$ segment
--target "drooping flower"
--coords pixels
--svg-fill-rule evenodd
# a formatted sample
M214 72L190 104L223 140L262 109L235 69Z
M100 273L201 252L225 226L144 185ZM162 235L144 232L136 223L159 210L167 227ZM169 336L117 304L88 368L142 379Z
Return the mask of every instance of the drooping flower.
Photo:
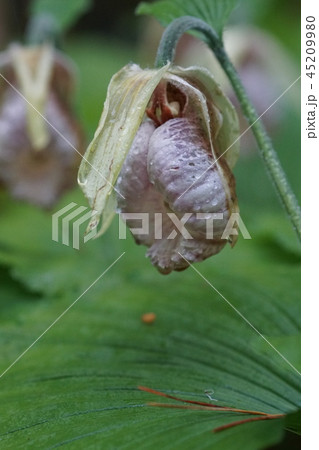
M231 214L238 212L234 178L231 171L238 157L238 122L235 110L207 70L198 67L180 68L169 64L159 70L143 70L137 65L131 64L126 66L112 78L99 126L81 164L79 175L79 182L94 212L88 229L96 227L102 217L101 233L107 228L117 207L131 229L137 243L146 245L149 249L147 253L154 265L163 273L186 269L190 262L201 261L221 250L228 240L234 246L237 236L225 238L224 231ZM133 233L138 221L135 213L148 213L148 224L143 233ZM207 233L208 220L214 221L213 233Z
M72 112L71 106L74 82L74 70L68 59L48 44L31 47L23 47L16 44L0 55L0 68L2 76L0 80L0 184L4 185L15 198L21 199L45 208L51 207L59 198L62 193L76 183L76 173L83 147L83 133Z

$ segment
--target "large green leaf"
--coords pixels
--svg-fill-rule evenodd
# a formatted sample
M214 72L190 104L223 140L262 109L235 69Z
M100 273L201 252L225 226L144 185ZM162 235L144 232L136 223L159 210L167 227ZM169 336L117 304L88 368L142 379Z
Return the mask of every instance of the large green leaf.
M160 0L152 3L148 3L144 2L140 3L136 11L139 14L144 14L153 16L161 22L163 26L167 26L170 22L179 17L188 15L202 19L214 28L218 34L221 34L231 12L235 6L238 0Z
M275 413L292 411L299 403L299 377L287 366L278 365L278 359L269 347L268 354L259 354L253 350L254 333L237 317L230 314L227 306L191 271L183 277L183 284L159 276L156 283L149 273L137 276L133 258L119 262L103 280L103 292L98 293L94 289L79 303L1 379L2 391L1 397L2 415L1 437L5 448L46 448L74 440L74 448L151 448L156 441L157 448L203 448L215 445L219 448L236 449L241 447L255 449L279 440L284 424L280 421L246 425L214 435L210 432L214 427L240 418L234 414L176 410L164 410L145 406L146 401L154 400L153 396L137 391L136 386L143 384L198 400L205 400L203 392L214 388L214 396L223 404ZM69 297L59 301L47 300L23 305L14 321L4 318L1 347L5 349L1 368L5 368L74 300ZM274 299L255 294L244 300L232 299L242 311L245 302L245 314L250 318L256 316L255 301L269 301L263 308L263 332L274 327L271 319L281 312L275 327L278 333L299 331L293 319L281 310L288 306L285 299L280 308ZM140 314L148 310L155 310L158 319L152 327L140 323ZM125 266L133 264L126 274Z
M242 419L242 415L232 413L160 408L147 406L148 401L173 402L138 390L136 386L143 385L193 400L206 401L205 390L213 390L218 404L273 413L291 413L299 407L299 375L192 269L165 277L157 273L143 256L144 249L133 244L132 239L117 242L117 223L104 237L86 244L80 252L50 241L51 219L49 214L39 212L33 207L11 202L3 196L3 218L0 228L1 262L10 268L12 275L45 297L34 297L12 282L4 271L1 323L1 374L125 249L126 253L78 302L0 379L0 437L4 448L51 448L66 444L71 448L135 448L182 449L186 448L247 449L260 449L279 441L287 424L282 420L249 423L214 434L211 430L220 425ZM296 252L282 244L271 247L272 235L264 216L252 224L255 233L251 241L240 240L235 249L229 249L196 267L276 348L294 364L298 361L299 307L299 265ZM140 318L146 311L154 311L158 317L153 325L145 325ZM61 202L61 206L78 197L75 192ZM283 222L277 219L277 228L289 233Z

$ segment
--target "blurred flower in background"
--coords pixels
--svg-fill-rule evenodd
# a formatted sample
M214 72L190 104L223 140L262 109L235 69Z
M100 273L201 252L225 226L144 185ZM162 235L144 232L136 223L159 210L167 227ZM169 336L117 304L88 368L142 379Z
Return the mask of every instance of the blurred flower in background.
M15 44L10 46L6 51L0 54L0 136L0 183L16 198L47 208L52 207L64 191L76 183L76 173L83 148L83 136L80 126L73 114L71 107L74 83L74 70L69 59L48 44L26 47Z

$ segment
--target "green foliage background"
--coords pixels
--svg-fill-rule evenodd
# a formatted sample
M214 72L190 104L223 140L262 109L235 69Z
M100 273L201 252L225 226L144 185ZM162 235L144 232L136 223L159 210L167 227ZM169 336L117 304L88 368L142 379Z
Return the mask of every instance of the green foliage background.
M123 257L0 379L0 441L4 448L55 448L63 445L69 448L138 449L261 449L281 441L285 428L293 428L288 419L251 423L216 434L210 433L213 428L242 418L239 414L150 407L148 401L173 402L138 390L140 384L193 400L206 401L205 390L213 390L218 404L273 413L292 413L300 406L300 376L192 269L167 276L159 275L144 257L145 249L134 244L132 238L119 242L117 218L110 231L98 240L90 241L77 251L51 241L51 215L11 199L3 192L0 198L0 267L1 291L0 374L99 276L124 251ZM196 267L299 371L300 364L299 244L280 206L259 159L252 157L241 159L235 171L239 201L243 218L252 236L250 241L240 240L234 249L227 249ZM93 37L77 37L66 41L66 50L78 65L80 77L77 106L90 138L98 121L110 76L130 60L138 61L136 51L129 46ZM290 110L275 138L275 147L295 189L299 191L299 113ZM61 200L55 211L72 201L87 205L77 188ZM150 326L142 323L140 317L149 310L157 314L156 322Z

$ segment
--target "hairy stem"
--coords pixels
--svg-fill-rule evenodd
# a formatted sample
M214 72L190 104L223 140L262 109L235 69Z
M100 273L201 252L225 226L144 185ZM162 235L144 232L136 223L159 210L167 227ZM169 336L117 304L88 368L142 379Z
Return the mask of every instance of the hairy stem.
M237 96L244 114L247 119L258 144L262 159L275 187L285 209L299 238L301 233L301 225L300 208L295 195L289 183L268 135L255 109L251 103L242 84L237 72L225 51L222 41L214 30L206 23L200 19L189 16L184 16L173 21L166 29L163 34L158 50L155 63L156 67L160 67L164 65L169 61L173 61L177 42L184 33L189 30L196 30L202 33L207 43L214 53L229 79Z

